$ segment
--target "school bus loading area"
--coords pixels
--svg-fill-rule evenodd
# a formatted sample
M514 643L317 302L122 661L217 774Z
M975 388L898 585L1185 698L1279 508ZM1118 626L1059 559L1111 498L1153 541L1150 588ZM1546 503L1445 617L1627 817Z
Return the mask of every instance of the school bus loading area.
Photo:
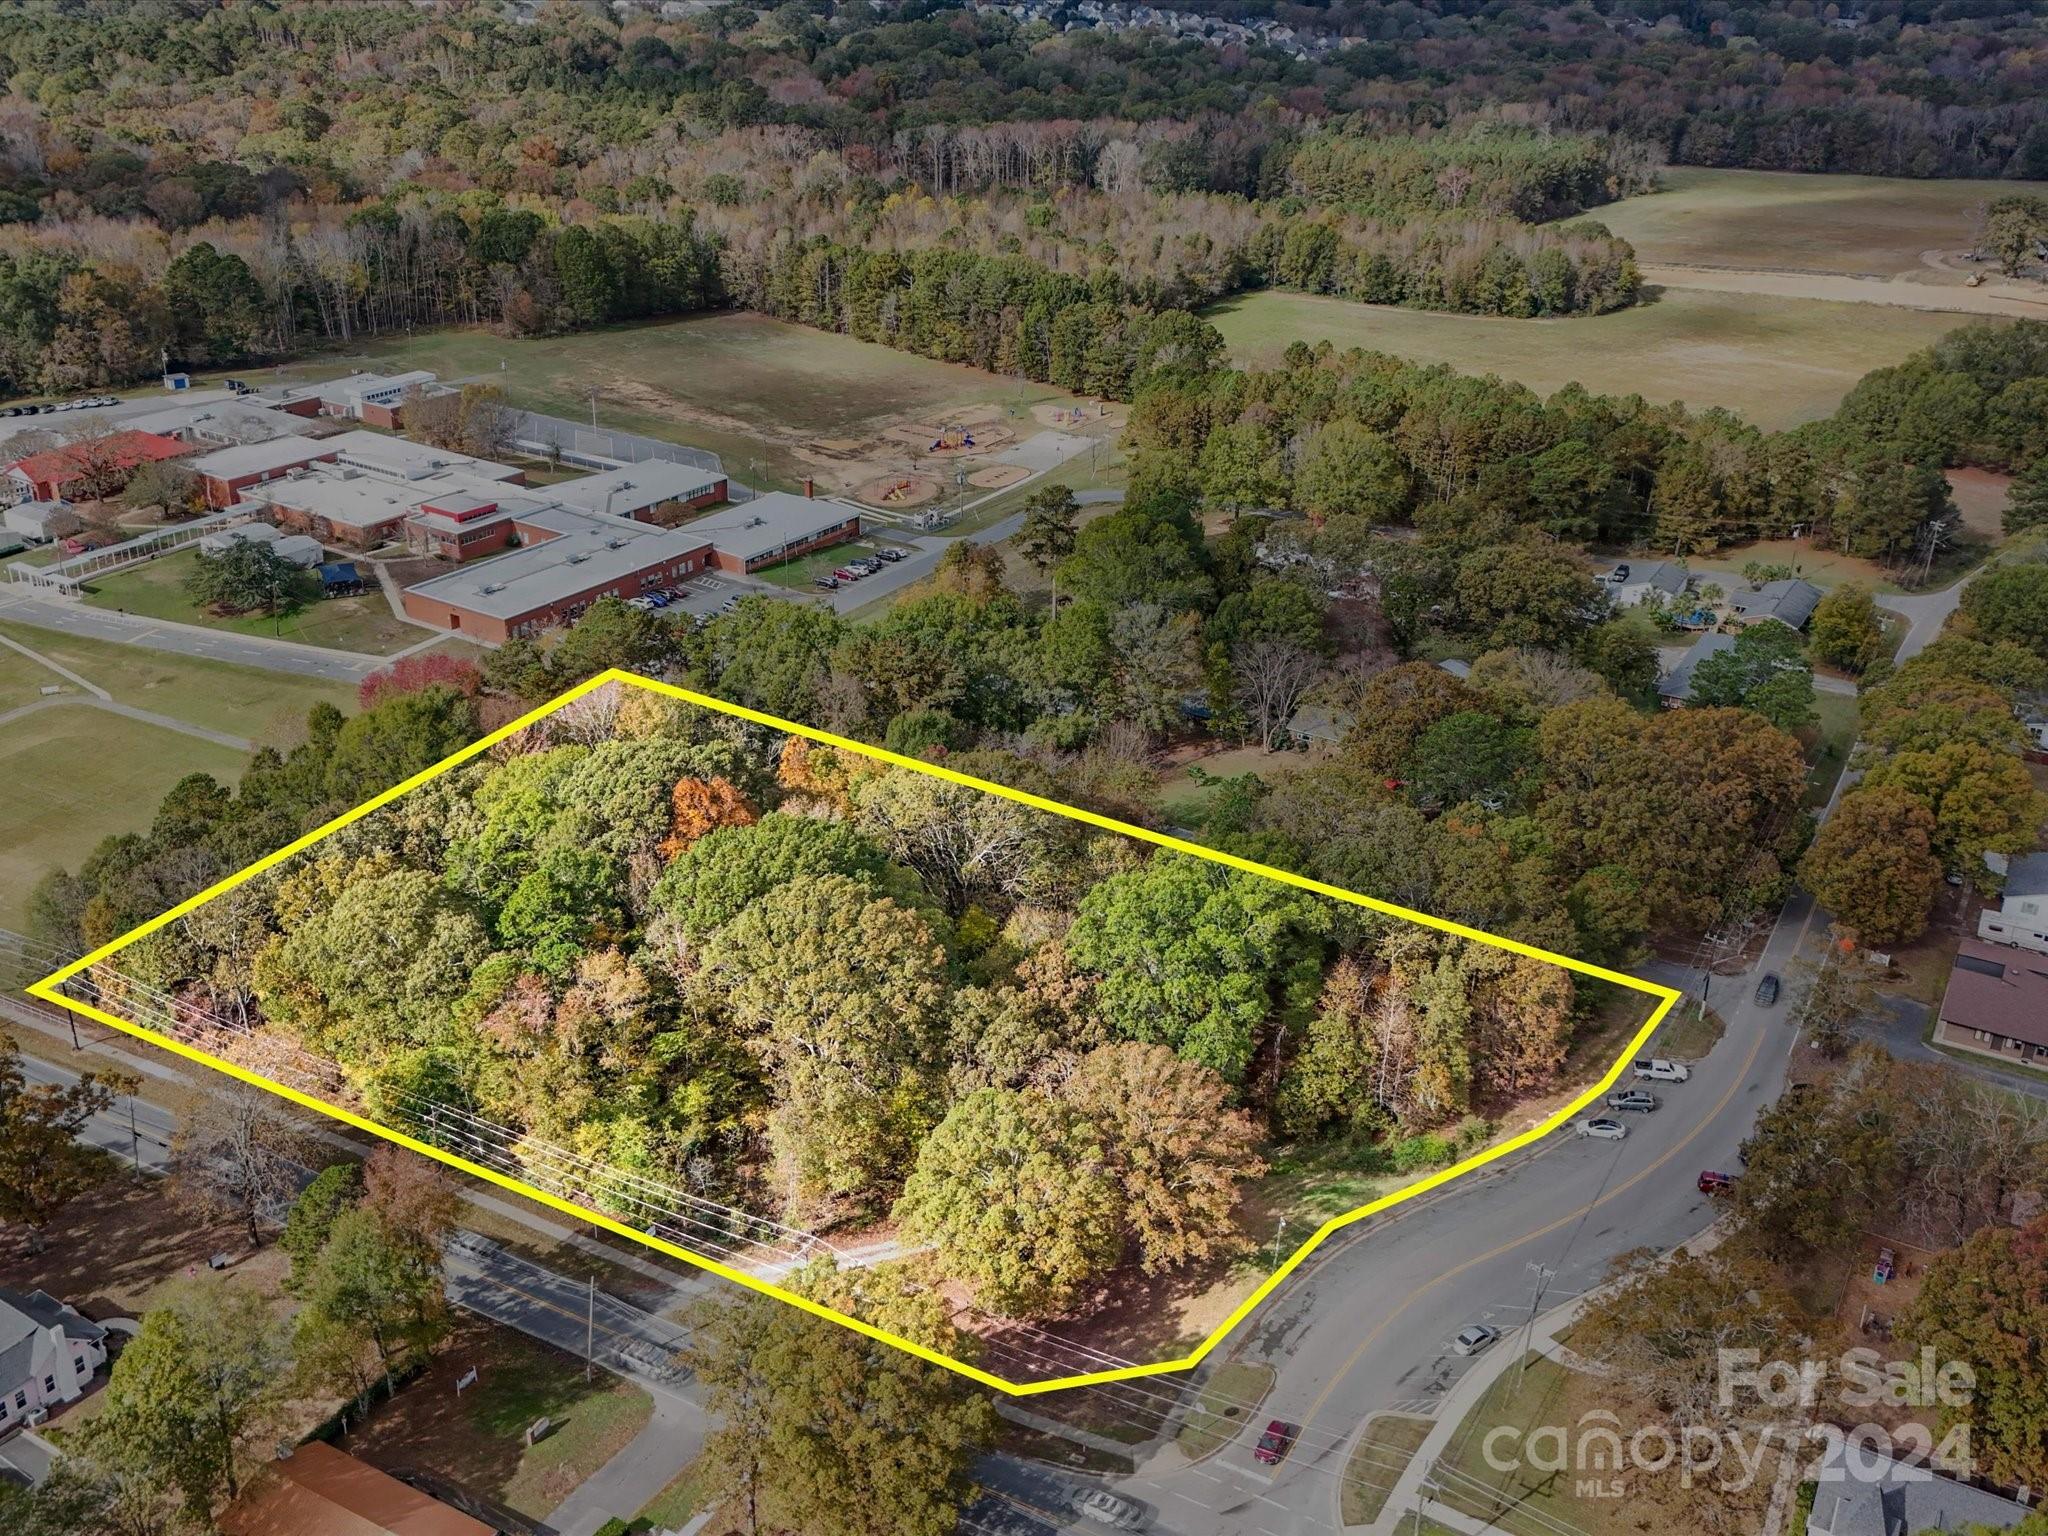
M32 994L365 1132L373 1134L627 1239L905 1351L1006 1394L1024 1396L1190 1369L1204 1359L1334 1234L1362 1220L1430 1192L1553 1133L1593 1103L1614 1084L1681 995L1667 987L1265 865L915 758L904 756L679 687L615 670L600 674L30 986ZM1312 1232L1198 1345L1180 1357L1025 1381L1010 1380L829 1307L715 1256L640 1229L629 1222L369 1116L329 1095L267 1075L104 1006L89 972L133 944L588 695L612 685L640 689L787 735L1000 797L1099 829L1567 969L1649 996L1655 1005L1607 1071L1566 1104L1521 1133L1372 1201L1332 1217Z

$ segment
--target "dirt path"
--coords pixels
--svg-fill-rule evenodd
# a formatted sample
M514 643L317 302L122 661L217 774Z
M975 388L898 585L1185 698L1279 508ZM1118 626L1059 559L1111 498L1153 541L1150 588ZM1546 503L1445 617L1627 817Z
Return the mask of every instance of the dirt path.
M1866 303L1961 314L2048 318L2048 287L1992 278L1978 288L1924 281L1907 275L1899 278L1722 267L1646 264L1640 268L1645 283L1657 286L1794 299Z

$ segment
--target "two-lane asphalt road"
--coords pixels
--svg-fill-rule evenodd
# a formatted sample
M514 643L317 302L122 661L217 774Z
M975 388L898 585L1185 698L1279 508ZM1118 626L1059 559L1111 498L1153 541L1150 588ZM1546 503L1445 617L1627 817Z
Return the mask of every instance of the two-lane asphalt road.
M160 1174L168 1169L175 1122L169 1111L126 1094L114 1106L88 1119L77 1138L111 1153L123 1163ZM25 1080L32 1085L71 1086L79 1077L25 1052L17 1058Z

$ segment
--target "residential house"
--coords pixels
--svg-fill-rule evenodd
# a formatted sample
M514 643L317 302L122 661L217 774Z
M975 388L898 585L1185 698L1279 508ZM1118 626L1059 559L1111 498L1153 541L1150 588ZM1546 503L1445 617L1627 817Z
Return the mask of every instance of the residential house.
M310 1441L256 1472L247 1491L221 1514L217 1523L224 1536L462 1536L500 1536L499 1529L440 1501L323 1441Z
M1765 620L1775 620L1801 631L1810 620L1823 594L1818 587L1797 577L1770 581L1755 589L1738 591L1731 597L1730 604L1737 627Z
M78 1399L84 1394L96 1373L107 1364L106 1331L66 1304L40 1290L26 1293L0 1286L0 1434L11 1430L37 1415Z
M1700 663L1710 657L1733 648L1736 637L1725 633L1707 632L1699 635L1674 666L1659 679L1658 691L1663 702L1668 705L1680 705L1691 699L1694 672Z
M2048 852L2039 852L2009 861L2001 907L1986 909L1979 916L1978 937L1989 942L2017 946L2048 954Z
M1940 1476L1927 1469L1858 1451L1853 1464L1820 1483L1806 1528L1810 1536L1916 1536L1932 1532L1956 1532L1981 1527L1999 1531L2016 1525L2030 1513L2025 1506L1990 1492Z
M1600 575L1598 579L1607 587L1612 605L1617 608L1633 607L1649 601L1665 602L1675 599L1692 589L1695 578L1681 565L1667 560L1652 563L1625 562Z
M2048 958L2016 947L1965 937L1961 942L1939 1013L1934 1042L2014 1064L2048 1070Z

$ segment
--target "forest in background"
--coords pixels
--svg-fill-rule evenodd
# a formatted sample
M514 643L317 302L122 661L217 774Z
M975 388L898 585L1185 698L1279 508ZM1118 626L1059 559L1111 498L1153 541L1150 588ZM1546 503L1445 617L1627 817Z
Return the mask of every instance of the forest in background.
M87 9L40 0L0 16L0 389L54 393L144 377L166 346L187 366L226 364L409 326L482 322L529 334L732 304L1078 388L1127 395L1136 374L1129 361L1054 370L1054 315L1086 303L1067 328L1142 338L1154 315L1267 283L1376 303L1511 317L1600 312L1636 301L1633 252L1595 222L1555 223L1648 187L1661 160L1932 174L2038 174L2048 159L2024 15L1872 13L1845 30L1774 11L1706 8L1682 26L1612 11L1414 9L1402 18L1329 16L1354 42L1312 60L1137 32L1067 32L982 11L788 4L766 12L731 5L685 21L560 4L517 26L487 4L115 4ZM933 252L976 259L920 292L918 263ZM893 301L868 305L856 290L877 280L902 284ZM1708 142L1729 112L1742 121L1741 141ZM1506 79L1495 60L1536 60Z

